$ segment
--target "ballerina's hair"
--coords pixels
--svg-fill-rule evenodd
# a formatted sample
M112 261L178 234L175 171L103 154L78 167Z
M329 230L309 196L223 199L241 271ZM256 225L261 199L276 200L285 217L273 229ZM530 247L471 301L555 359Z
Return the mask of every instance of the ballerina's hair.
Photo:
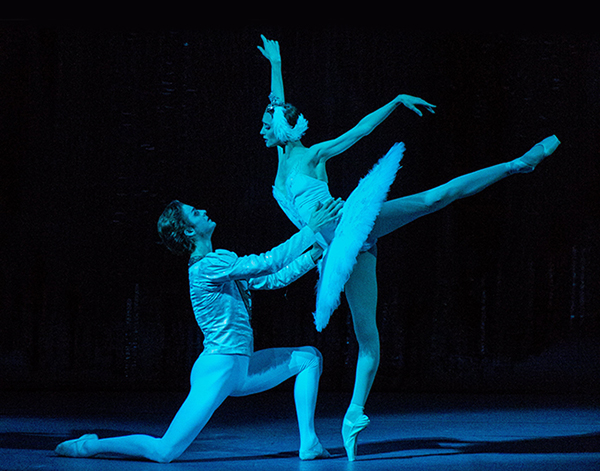
M194 244L185 233L188 224L184 216L182 208L182 202L175 200L169 203L159 218L157 224L158 233L164 245L173 253L179 255L189 255L194 249Z
M266 112L272 115L273 119L272 124L272 128L277 139L284 143L300 140L308 128L308 122L300 112L291 104L282 102L272 93L269 97L271 102L267 107Z

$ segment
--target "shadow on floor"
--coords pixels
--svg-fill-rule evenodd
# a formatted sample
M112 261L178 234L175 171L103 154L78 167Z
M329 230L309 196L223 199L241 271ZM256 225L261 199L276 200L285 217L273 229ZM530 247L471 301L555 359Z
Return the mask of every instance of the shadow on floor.
M559 454L584 453L600 453L600 432L587 434L556 437L546 437L530 439L495 441L467 442L445 437L418 439L387 440L360 444L359 453L364 459L390 459L381 455L422 450L429 450L433 455L456 454ZM61 441L82 435L86 432L74 430L69 436L43 433L24 433L16 432L0 433L0 449L39 450L45 450L52 451ZM271 454L264 454L253 456L235 456L182 460L177 461L188 462L239 461L281 458L288 458L297 456L297 451L291 451ZM101 437L111 437L129 434L132 432L109 430L95 430ZM342 447L330 449L331 457L346 456ZM422 453L404 454L398 459L411 458L427 455ZM371 458L367 455L376 455Z
M431 450L434 455L451 454L559 454L584 453L600 453L600 432L587 434L555 437L546 437L529 439L494 441L468 442L446 438L438 438L394 440L366 443L361 445L359 451L361 455L383 455L392 453L405 452L413 450ZM413 458L424 454L409 455L403 454L402 458ZM343 453L343 449L335 449L334 453ZM371 459L386 459L383 457L375 457Z

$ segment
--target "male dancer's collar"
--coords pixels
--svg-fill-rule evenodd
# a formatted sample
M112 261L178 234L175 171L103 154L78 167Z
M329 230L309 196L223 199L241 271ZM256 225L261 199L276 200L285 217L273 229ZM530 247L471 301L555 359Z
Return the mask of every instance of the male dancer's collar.
M190 267L205 257L203 256L191 256L188 262L188 268Z

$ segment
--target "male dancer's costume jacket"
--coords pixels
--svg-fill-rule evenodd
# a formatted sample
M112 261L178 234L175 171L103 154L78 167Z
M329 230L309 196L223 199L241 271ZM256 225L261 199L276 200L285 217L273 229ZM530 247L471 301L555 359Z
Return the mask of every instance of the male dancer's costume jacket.
M250 323L250 298L248 290L275 289L286 286L316 266L310 252L303 253L316 242L315 234L309 227L305 227L288 240L264 254L239 257L233 252L221 249L212 252L196 262L192 260L189 267L189 279L191 300L195 317L204 335L204 349L202 354L232 354L251 355L253 351L253 335Z

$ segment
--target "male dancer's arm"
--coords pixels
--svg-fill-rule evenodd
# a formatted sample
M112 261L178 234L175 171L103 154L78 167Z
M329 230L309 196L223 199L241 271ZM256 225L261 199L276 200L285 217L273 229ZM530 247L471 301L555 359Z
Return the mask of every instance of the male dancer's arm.
M287 266L275 273L266 276L255 278L251 278L247 280L249 289L254 290L270 290L282 288L290 284L302 276L315 267L318 260L322 254L322 250L318 244L314 244L312 250L303 254Z
M255 278L276 273L291 263L316 242L316 232L338 220L340 210L343 204L340 199L336 200L332 199L315 209L308 224L286 241L263 254L257 255L250 255L239 257L230 252L231 256L227 258L218 257L216 253L208 254L205 258L215 258L214 270L203 275L212 282L221 283L237 279L244 279Z

